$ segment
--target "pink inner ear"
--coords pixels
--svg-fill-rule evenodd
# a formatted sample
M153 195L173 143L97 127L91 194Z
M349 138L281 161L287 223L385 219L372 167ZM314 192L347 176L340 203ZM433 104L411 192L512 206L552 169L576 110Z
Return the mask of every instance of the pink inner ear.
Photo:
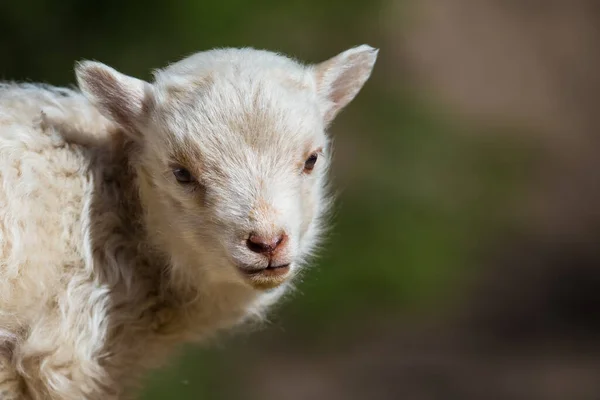
M377 52L373 49L369 49L352 53L352 49L320 64L317 68L316 73L316 77L320 92L324 94L329 102L326 106L324 116L326 122L332 121L338 113L352 101L361 89L370 75L375 61Z
M348 57L345 63L346 68L343 68L341 73L333 83L330 95L331 100L338 106L343 107L351 101L358 92L366 80L370 73L370 68L367 57L363 54L353 54Z

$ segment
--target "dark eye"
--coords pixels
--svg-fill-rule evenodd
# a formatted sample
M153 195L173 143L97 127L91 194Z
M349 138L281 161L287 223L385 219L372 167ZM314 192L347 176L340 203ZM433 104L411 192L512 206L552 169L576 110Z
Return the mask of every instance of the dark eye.
M304 167L304 172L308 172L307 173L313 170L318 158L318 154L314 153L310 155L305 162Z
M183 168L175 168L174 170L173 168L173 173L178 182L184 184L190 183L194 181L194 179L192 175L187 169Z

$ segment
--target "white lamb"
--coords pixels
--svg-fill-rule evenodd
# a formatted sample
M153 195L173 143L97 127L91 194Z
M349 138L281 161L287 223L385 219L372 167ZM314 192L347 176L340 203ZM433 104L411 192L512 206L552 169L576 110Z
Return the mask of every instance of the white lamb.
M319 240L328 201L324 187L331 148L325 130L337 114L355 97L371 74L378 51L363 44L317 65L306 66L281 55L253 49L221 49L198 53L155 73L152 84L124 75L101 63L85 61L75 67L80 91L41 85L0 83L0 399L108 400L125 398L145 370L157 366L180 344L199 340L260 315L286 291Z

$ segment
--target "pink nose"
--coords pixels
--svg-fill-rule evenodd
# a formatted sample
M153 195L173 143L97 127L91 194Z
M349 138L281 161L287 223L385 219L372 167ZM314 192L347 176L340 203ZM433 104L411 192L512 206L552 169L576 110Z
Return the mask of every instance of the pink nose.
M288 236L284 233L277 236L269 237L262 236L255 233L252 233L247 241L247 247L252 251L259 254L267 254L272 255L282 248L287 240Z

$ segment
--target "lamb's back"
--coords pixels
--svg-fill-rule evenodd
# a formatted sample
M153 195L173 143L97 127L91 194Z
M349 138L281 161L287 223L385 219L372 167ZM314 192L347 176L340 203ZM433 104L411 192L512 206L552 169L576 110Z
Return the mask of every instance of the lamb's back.
M78 92L68 89L22 84L0 84L0 335L19 329L24 324L50 312L59 291L65 289L73 272L85 269L85 248L84 241L86 217L86 203L90 196L91 181L85 147L66 140L65 135L77 132L85 133L91 138L105 130L103 121L92 106ZM94 128L94 119L100 123Z

